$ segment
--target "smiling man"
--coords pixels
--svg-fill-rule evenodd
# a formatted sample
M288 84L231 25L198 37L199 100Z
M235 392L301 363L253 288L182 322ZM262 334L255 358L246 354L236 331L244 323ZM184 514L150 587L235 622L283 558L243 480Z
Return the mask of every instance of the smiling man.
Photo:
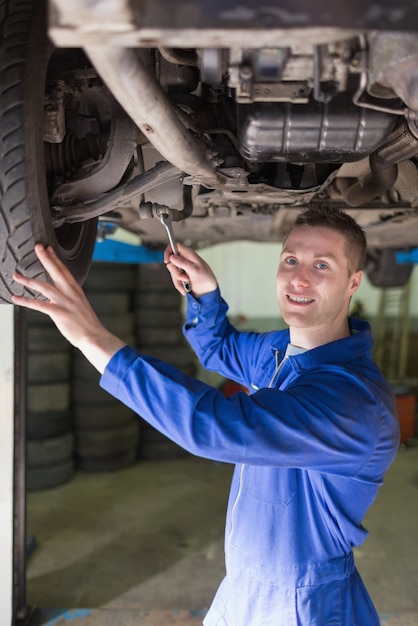
M347 315L351 297L360 285L365 254L365 241L361 231L349 241L346 231L335 230L338 216L342 228L348 216L338 213L329 215L327 211L317 210L300 216L297 226L288 236L284 244L276 281L278 302L284 319L290 328L292 344L309 349L348 336L350 332ZM313 226L320 215L324 216L322 222L329 226Z
M368 535L361 522L375 498L386 471L398 451L399 430L393 393L371 358L372 339L368 323L347 319L350 300L360 284L366 248L364 233L354 220L339 210L315 208L301 214L285 240L276 279L278 301L289 330L262 334L238 332L228 321L227 308L210 267L192 250L179 245L180 256L165 252L165 259L176 288L185 295L184 282L191 282L184 332L204 366L235 380L251 390L252 394L237 393L226 399L220 391L179 372L176 368L133 350L103 327L77 284L52 251L37 245L36 252L51 277L52 285L17 275L17 282L44 295L45 301L16 296L15 303L49 314L63 334L102 372L101 385L166 435L196 455L235 464L227 512L225 541L226 573L204 622L205 626L377 626L380 620L355 566L352 551Z

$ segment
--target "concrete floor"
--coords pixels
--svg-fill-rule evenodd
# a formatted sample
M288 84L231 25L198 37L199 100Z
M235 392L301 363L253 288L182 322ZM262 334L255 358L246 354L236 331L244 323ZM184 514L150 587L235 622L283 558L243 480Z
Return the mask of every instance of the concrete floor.
M38 545L28 562L27 573L28 604L38 608L29 626L60 626L70 622L76 626L131 626L199 625L223 575L223 528L227 497L232 467L187 456L173 461L143 461L130 468L113 473L99 474L80 473L69 483L56 489L28 494L28 533L35 536ZM369 512L364 524L371 534L355 554L358 567L379 611L383 626L418 626L418 447L400 450L375 503Z

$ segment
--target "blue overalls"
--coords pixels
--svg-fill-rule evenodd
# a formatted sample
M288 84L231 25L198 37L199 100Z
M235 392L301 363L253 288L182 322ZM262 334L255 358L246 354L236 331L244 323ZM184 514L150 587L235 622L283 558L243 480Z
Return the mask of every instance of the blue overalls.
M180 372L174 367L125 347L112 358L101 380L101 385L166 435L195 455L235 464L227 513L225 539L226 573L204 622L205 626L378 626L379 618L354 564L352 548L361 544L368 533L360 523L375 498L385 472L397 453L399 442L399 429L393 392L371 359L372 340L368 323L350 319L351 336L305 352L288 356L281 364L289 342L288 330L260 334L236 332L226 317L227 307L217 290L197 300L189 295L185 334L204 366L240 383L252 391L251 395L239 392L227 398L219 391Z

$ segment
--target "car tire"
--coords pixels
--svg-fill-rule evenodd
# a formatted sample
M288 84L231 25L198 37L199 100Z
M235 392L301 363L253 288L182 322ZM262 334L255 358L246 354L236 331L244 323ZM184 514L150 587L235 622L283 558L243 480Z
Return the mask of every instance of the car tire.
M60 436L41 440L27 442L26 491L33 491L51 488L58 486L70 480L74 476L75 468L73 455L74 449L74 435L70 432Z
M104 292L116 292L127 295L135 289L135 266L131 264L123 264L103 262L95 262L92 267L84 286L85 290L94 297L95 296L100 299L100 294ZM113 312L104 310L104 308L99 301L99 312ZM102 296L102 303L106 296ZM120 300L123 301L123 295Z
M53 410L49 411L37 412L28 411L27 418L27 439L32 441L35 440L41 440L66 434L72 430L72 421L73 423L72 412L69 410Z
M136 461L138 454L138 449L140 434L140 429L138 421L133 421L130 423L113 428L106 429L80 430L76 430L76 467L81 470L88 471L107 471L119 469L132 464Z
M368 251L365 269L368 279L373 286L381 288L395 288L404 286L409 280L413 268L413 264L407 263L398 264L396 261L396 256L398 249L385 248L387 249L373 249Z
M131 410L113 397L99 386L100 375L97 371L78 350L73 350L72 367L72 408L75 430L75 456L77 469L89 472L112 471L123 468L134 463L138 457L138 442L140 435L140 427L139 420ZM131 309L131 295L135 284L136 266L126 264L94 263L84 286L84 290L96 313L106 328L128 343L133 344L135 336L135 321Z
M36 441L27 441L27 463L29 467L45 467L66 461L72 458L74 450L74 435L70 432L60 436Z
M1 0L0 7L0 256L0 302L11 302L12 294L21 294L25 292L24 288L13 281L13 274L16 270L32 277L49 279L34 253L34 245L39 242L52 246L79 283L83 282L88 273L95 243L97 228L97 219L70 225L63 225L54 229L52 222L46 179L43 136L43 115L46 74L52 47L46 35L46 0Z
M26 387L27 409L26 429L27 447L27 479L26 486L28 491L44 489L57 486L71 479L75 471L74 452L74 435L72 431L72 414L70 406L71 346L58 332L49 317L33 311L23 310L26 350Z
M163 263L138 266L137 289L133 299L133 304L135 311L137 349L146 354L160 359L177 367L185 373L193 376L196 372L196 358L187 343L183 335L182 326L183 317L181 311L182 297L173 286L170 275ZM162 460L173 459L187 455L187 451L141 419L141 426L140 459L147 460Z
M55 383L70 379L71 367L70 350L60 352L46 352L42 354L36 353L28 353L27 358L27 380L29 384Z
M75 468L73 460L71 459L45 467L27 467L26 480L27 491L29 492L53 488L61 485L72 479L75 473Z
M123 469L132 465L136 462L137 456L137 451L132 448L111 454L110 453L103 457L97 456L78 456L76 460L76 465L78 470L85 472L97 473L98 472L109 472Z
M75 405L73 408L73 414L74 424L76 432L87 430L99 430L123 427L135 421L138 419L133 412L126 406L115 400L113 404L90 407L92 406Z

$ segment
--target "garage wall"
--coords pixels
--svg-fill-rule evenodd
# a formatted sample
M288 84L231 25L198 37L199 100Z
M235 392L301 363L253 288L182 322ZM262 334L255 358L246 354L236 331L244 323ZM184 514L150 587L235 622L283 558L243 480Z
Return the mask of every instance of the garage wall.
M236 315L243 314L249 317L277 317L279 313L276 296L275 285L275 279L281 248L280 244L260 244L249 242L232 242L234 243L222 244L198 251L200 255L208 262L217 277L222 293L230 307L230 315Z

